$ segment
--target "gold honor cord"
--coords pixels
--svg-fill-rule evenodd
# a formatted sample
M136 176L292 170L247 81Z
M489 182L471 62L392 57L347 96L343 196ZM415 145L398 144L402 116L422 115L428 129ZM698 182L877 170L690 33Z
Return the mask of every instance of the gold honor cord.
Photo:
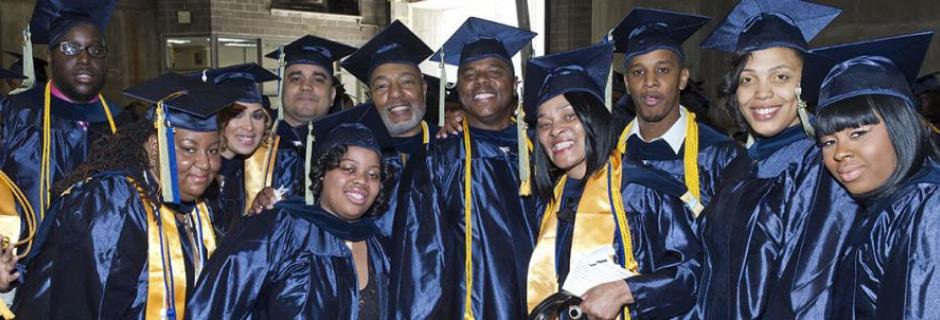
M427 145L430 141L430 136L428 124L425 121L421 120L420 124L422 128L422 144Z
M621 164L622 156L615 151L604 168L590 177L587 181L577 208L571 246L571 259L610 245L615 241L615 234L620 235L624 268L634 273L639 273L638 264L635 259L632 242L632 237L621 194L622 168ZM562 176L556 184L553 198L544 211L536 246L529 264L527 284L527 304L530 311L547 297L559 291L558 278L555 267L556 263L557 216L567 176ZM629 311L625 306L623 313L625 319L630 319ZM571 260L566 263L573 264L578 261Z
M690 209L697 218L703 209L703 205L700 201L701 197L700 188L700 176L698 163L699 143L699 131L695 114L687 111L685 146L683 157L684 179L684 183L690 193L680 198ZM622 132L618 141L617 150L622 154L626 154L627 145L627 141L631 131L637 121L633 119Z
M155 214L154 209L155 205L149 201L143 188L133 179L126 177L129 182L136 187L147 215L147 232L148 238L147 265L148 271L147 298L145 315L146 319L184 319L185 313L187 279L184 254L174 211L163 205L159 205L159 215ZM211 230L211 219L208 207L200 200L191 215L196 215L198 228ZM208 258L216 248L214 234L210 231L196 234L203 248L193 247L194 254L204 249ZM197 265L195 270L202 269ZM202 259L203 264L207 259Z
M471 167L472 161L472 147L470 137L468 122L465 118L462 123L463 129L463 139L465 152L464 169L464 200L465 244L465 279L466 287L464 320L470 320L474 319L472 307L473 271L472 252L472 195L471 188L472 172Z
M28 199L25 195L9 178L6 174L0 171L0 182L9 192L9 194L2 195L3 205L9 204L10 208L4 208L2 213L5 217L9 212L11 220L4 217L3 222L11 222L10 226L9 234L2 234L2 247L5 248L9 246L15 247L26 244L26 248L17 254L17 259L22 259L26 257L31 250L32 242L36 232L36 224L34 212ZM20 222L20 216L16 214L17 212L14 202L21 206L23 210L22 219L26 220L27 230L27 234L22 240L14 242L9 236L18 236L21 225ZM0 315L5 319L14 319L15 315L8 307L6 302L0 297ZM12 199L5 198L10 195ZM8 225L4 223L5 228Z
M51 187L52 183L51 178L52 175L50 166L51 148L51 92L52 80L48 81L44 90L43 122L42 143L42 148L40 168L39 212L40 220L44 218L45 211L51 201ZM107 103L103 96L99 93L98 98L102 103L112 134L116 133L116 127Z

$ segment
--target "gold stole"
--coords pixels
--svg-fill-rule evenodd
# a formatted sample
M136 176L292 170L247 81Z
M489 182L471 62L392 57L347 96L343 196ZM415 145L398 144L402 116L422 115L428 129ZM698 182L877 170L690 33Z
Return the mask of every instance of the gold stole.
M592 175L586 182L585 187L578 205L571 245L571 266L575 263L574 259L580 255L589 253L597 249L614 245L615 232L619 232L622 241L624 268L638 274L638 266L633 253L632 240L621 193L622 168L621 164L622 158L619 152L615 151L604 168ZM540 227L539 236L529 264L527 284L527 302L529 311L550 295L559 291L558 277L555 268L556 257L557 215L567 176L562 176L556 185L554 192L554 199L546 207ZM630 318L629 310L625 307L623 313L625 320Z
M694 113L687 111L685 146L683 157L684 177L684 183L689 192L680 199L688 205L696 218L704 208L699 199L701 199L698 159L699 146L698 127ZM636 122L635 118L625 128L622 132L618 141L617 148L621 154L626 154L627 145L627 141L631 131Z
M186 296L187 283L184 254L174 211L163 205L159 205L159 215L155 214L154 209L155 205L148 199L143 189L136 181L127 176L127 180L137 188L146 211L148 244L147 251L147 271L148 275L146 313L146 319L183 319L185 314ZM209 210L203 202L199 201L192 216L197 222L194 227L196 231L195 235L205 250L206 256L200 260L203 264L216 248L215 238L211 223ZM194 254L200 254L202 248L193 247Z
M244 205L245 212L239 212L240 215L244 215L251 206L257 194L264 188L272 185L276 164L276 155L279 147L280 137L275 134L267 143L262 143L252 155L252 156L245 160L244 167L245 207ZM237 183L233 180L232 183Z

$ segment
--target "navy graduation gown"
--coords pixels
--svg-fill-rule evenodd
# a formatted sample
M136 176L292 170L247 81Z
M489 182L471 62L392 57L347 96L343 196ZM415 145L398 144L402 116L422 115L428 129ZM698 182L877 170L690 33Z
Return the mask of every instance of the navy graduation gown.
M39 198L41 193L40 186L40 171L43 143L43 120L45 84L38 84L30 90L10 96L0 104L0 170L6 173L15 184L19 186L29 200L35 212L37 225L41 223ZM52 185L66 177L86 159L92 142L104 135L111 135L111 130L100 99L96 102L87 104L66 102L51 95L50 128L50 153L49 164ZM130 115L117 105L108 105L116 126L120 127ZM52 200L59 195L51 194Z
M283 187L287 192L282 197L304 196L304 171L306 151L305 145L309 132L307 124L295 128L291 127L286 121L282 121L278 124L276 133L280 137L280 141L276 155L274 175L272 180L272 186L276 189Z
M830 304L836 273L837 258L844 247L851 226L857 214L857 205L845 190L831 176L822 163L821 152L814 141L806 137L801 126L792 126L774 137L757 141L748 151L753 161L749 169L739 170L746 174L738 180L725 186L702 215L701 235L707 259L704 268L702 291L692 318L719 319L816 319L824 317Z
M639 275L626 280L636 303L628 305L632 318L637 319L675 317L686 313L694 305L701 269L702 252L699 241L693 230L694 219L692 214L679 198L686 190L684 186L665 173L625 158L622 165L621 194L633 244L633 255L638 265ZM556 267L560 288L569 273L572 240L576 211L572 211L573 215L566 219L559 216L556 243ZM578 181L568 180L564 190L561 207L579 202L584 195ZM615 237L614 248L618 261L624 261L622 244L618 233ZM568 319L568 314L563 314L562 319Z
M390 254L392 263L391 280L393 319L463 319L466 288L465 279L464 170L465 152L462 135L436 141L428 146L426 156L409 163L401 182L398 203L392 241L397 247ZM472 152L471 166L472 214L473 314L478 319L523 319L526 315L526 277L529 257L533 249L537 230L537 214L533 197L520 197L516 144L517 135L515 125L499 131L469 128Z
M86 319L145 319L148 296L148 231L146 211L136 187L119 174L101 174L75 186L55 202L49 211L50 219L54 219L42 250L29 266L26 282L18 288L13 307L18 318L27 319L67 318ZM186 281L189 292L196 279L192 260L192 243L181 222L177 224L185 263ZM178 212L190 212L184 209Z
M245 158L236 155L233 159L222 159L222 165L218 174L222 180L217 179L209 188L204 196L206 203L213 212L212 221L216 236L220 241L225 235L227 230L242 219L242 214L246 209L246 198L244 168Z
M851 232L849 247L840 263L832 319L935 319L940 317L937 307L940 303L940 279L936 273L940 265L940 237L937 233L940 228L940 170L936 163L927 163L916 175L901 184L893 195L882 199L865 201L865 207L860 221Z
M726 135L719 132L715 129L704 123L696 121L698 126L699 146L698 160L699 174L699 182L702 205L707 205L718 191L724 168L737 157L744 156L744 149L736 142ZM636 135L631 135L627 142L626 156L630 158L664 171L668 173L680 182L684 184L684 152L686 145L685 140L677 154L665 140L660 139L649 143L645 142Z
M352 254L345 241L366 241L372 274L378 289L380 319L386 319L387 258L376 236L376 231L371 218L363 218L355 222L340 220L317 206L305 206L302 196L277 203L274 210L251 216L231 230L230 235L222 243L207 264L187 307L187 319L357 319L359 302L358 280Z
M391 138L391 147L383 152L383 158L384 162L390 169L393 175L391 180L384 187L387 197L387 206L386 213L382 215L376 220L376 224L379 230L384 243L388 246L393 246L390 242L394 219L397 206L399 183L410 160L416 157L422 160L425 155L424 132L411 137ZM429 142L435 140L434 135L437 131L437 127L430 125L427 133Z

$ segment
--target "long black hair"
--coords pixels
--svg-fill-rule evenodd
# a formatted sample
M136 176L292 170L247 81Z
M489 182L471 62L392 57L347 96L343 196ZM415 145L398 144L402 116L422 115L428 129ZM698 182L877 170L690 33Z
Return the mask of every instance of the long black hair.
M145 181L144 172L150 168L150 157L146 150L145 145L150 138L157 133L152 121L141 119L121 128L113 135L105 135L91 144L88 154L92 155L68 176L53 185L53 191L55 195L59 195L74 184L81 182L98 173L111 171L119 173L132 178L141 183ZM157 199L156 194L148 194L152 201ZM150 193L154 190L145 190Z
M829 106L819 111L814 125L818 137L832 134L846 129L878 124L883 120L897 159L897 165L894 171L883 185L869 192L853 196L860 199L877 199L889 196L896 192L899 185L919 171L927 159L939 160L937 149L931 139L932 133L923 117L913 108L897 97L884 95L864 95L846 99Z
M573 108L585 131L585 155L586 167L585 178L589 177L604 166L615 146L619 132L614 132L611 115L602 102L590 94L579 92L570 92L563 95ZM533 180L536 194L543 199L554 199L554 186L558 178L564 173L550 161L545 149L539 142L534 143Z
M347 145L338 144L321 151L314 155L313 165L309 173L312 182L310 187L315 199L319 199L323 186L323 178L328 171L338 168L343 157L346 153L348 149ZM391 167L386 164L381 154L379 154L380 170L381 178L380 185L380 189L374 202L371 207L363 216L374 216L383 213L387 208L388 198L388 193L386 192L389 188L394 174Z

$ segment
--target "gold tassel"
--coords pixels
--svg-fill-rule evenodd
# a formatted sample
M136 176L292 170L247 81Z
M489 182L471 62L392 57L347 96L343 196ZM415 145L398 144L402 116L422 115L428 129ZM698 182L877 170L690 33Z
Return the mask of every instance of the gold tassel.
M27 78L21 83L20 87L10 92L9 95L15 94L29 90L33 88L36 82L36 76L35 67L33 61L33 49L31 41L31 32L28 24L23 31L23 73Z
M802 100L801 96L802 88L797 86L795 90L796 97L796 101L798 109L798 115L800 119L804 131L808 137L815 137L815 133L810 121L809 115L807 109L807 103Z
M525 113L522 101L522 99L519 99L520 102L517 108L517 116L516 120L517 132L518 164L519 168L518 168L520 180L519 195L523 196L527 196L531 195L531 176L527 130L527 125L525 121Z

